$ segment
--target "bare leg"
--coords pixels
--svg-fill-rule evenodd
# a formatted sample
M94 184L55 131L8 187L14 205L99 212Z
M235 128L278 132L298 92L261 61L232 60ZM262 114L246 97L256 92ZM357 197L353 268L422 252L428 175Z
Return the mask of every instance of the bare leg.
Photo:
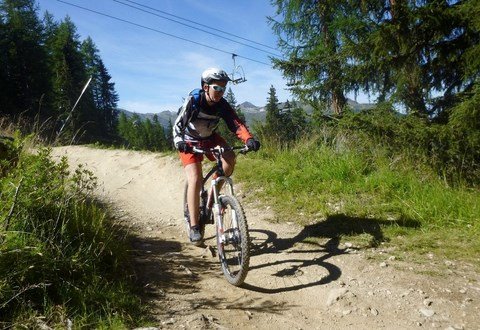
M236 154L232 151L229 151L223 155L223 169L227 177L231 175L233 175L232 174L234 170L236 160L235 155Z
M201 189L202 181L202 168L201 163L195 163L193 164L189 164L185 166L185 171L187 179L188 184L187 197L187 202L189 207L190 223L192 227L199 224L199 203L200 205L199 194Z

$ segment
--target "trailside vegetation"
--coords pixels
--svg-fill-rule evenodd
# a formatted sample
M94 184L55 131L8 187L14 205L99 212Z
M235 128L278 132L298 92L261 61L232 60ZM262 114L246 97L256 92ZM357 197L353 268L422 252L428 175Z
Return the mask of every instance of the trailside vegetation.
M480 20L478 1L363 1L356 3L345 1L320 1L274 0L278 16L269 19L285 57L272 60L289 81L290 87L297 100L281 108L272 86L267 101L266 123L256 123L255 132L262 140L262 150L238 163L236 173L255 194L255 201L262 200L275 208L275 221L295 221L305 226L307 241L322 238L353 240L356 247L376 247L383 243L402 258L405 251L415 251L415 259L433 256L467 261L479 265L480 246L476 238L480 232L478 199L480 179L480 58L479 54ZM347 96L364 92L377 101L367 109L355 112L347 102ZM308 113L295 110L295 104L307 104L312 110Z
M250 202L270 207L276 212L272 221L297 223L305 227L308 242L323 244L325 239L336 239L342 243L350 242L355 248L362 249L381 246L400 258L408 258L404 253L410 251L415 255L411 260L425 262L433 254L442 266L444 260L462 260L480 267L480 245L477 238L480 233L478 217L480 210L478 186L462 183L465 178L460 168L445 166L441 162L444 151L437 150L443 142L431 138L436 135L427 125L386 113L381 109L368 114L351 114L338 121L334 120L294 141L280 146L275 140L264 139L259 153L252 153L238 161L235 174L244 185L244 190L252 192ZM386 115L390 124L386 127L376 123L384 123ZM435 147L428 145L436 141ZM412 137L408 132L417 134Z
M0 205L0 328L43 328L47 326L57 328L125 328L142 321L142 313L140 299L134 282L128 243L125 232L113 222L113 218L109 211L94 200L92 192L96 185L96 180L90 171L83 167L69 170L66 158L54 162L48 148L38 148L34 153L28 152L29 139L18 138L8 143L1 143L8 151L1 154L0 196L2 201Z

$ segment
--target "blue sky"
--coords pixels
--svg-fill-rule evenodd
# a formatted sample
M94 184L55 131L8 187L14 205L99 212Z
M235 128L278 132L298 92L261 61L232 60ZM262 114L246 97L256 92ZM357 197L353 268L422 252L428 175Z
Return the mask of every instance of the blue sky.
M141 25L149 29L126 23L66 4L56 0L37 0L41 17L47 9L58 20L62 20L68 15L75 24L81 41L90 36L98 47L101 56L110 73L120 98L119 107L139 113L154 113L166 110L176 111L190 90L199 87L201 71L209 67L222 67L229 73L235 71L231 53L240 55L236 60L236 65L242 67L247 81L236 85L230 85L239 104L247 100L258 106L266 105L270 85L275 87L280 102L292 99L280 72L267 65L255 61L270 63L269 52L276 53L276 39L265 17L275 15L275 9L269 1L253 0L231 1L211 0L207 1L187 0L133 0L137 3L202 24L208 27L185 21L181 22L239 42L235 42L178 24L151 14L143 12L113 0L64 0L67 2ZM213 29L218 29L275 48L272 49L237 38ZM163 34L159 31L210 46L205 47ZM180 19L149 9L150 12L180 21ZM248 44L263 51L246 46L239 43ZM128 0L119 0L127 4Z

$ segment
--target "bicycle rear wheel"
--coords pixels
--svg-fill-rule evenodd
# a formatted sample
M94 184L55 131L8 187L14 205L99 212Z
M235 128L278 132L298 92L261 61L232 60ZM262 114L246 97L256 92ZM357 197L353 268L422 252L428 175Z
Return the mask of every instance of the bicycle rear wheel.
M222 219L223 223L223 232L220 232L217 218L217 243L218 253L222 268L223 273L228 282L235 286L240 286L244 281L247 275L248 271L250 255L250 241L246 219L244 212L240 204L236 198L232 196L226 196L222 195L220 198Z

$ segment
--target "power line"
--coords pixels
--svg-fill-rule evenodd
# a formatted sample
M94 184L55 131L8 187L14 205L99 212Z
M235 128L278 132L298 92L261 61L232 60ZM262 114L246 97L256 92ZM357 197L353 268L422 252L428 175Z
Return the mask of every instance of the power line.
M124 0L125 2L132 3L141 7L143 7L157 12L162 13L175 18L207 28L239 39L267 48L277 51L277 49L268 45L261 43L255 41L247 38L242 37L226 31L210 26L191 20L172 14L162 10L145 5L135 1L129 0ZM162 16L158 16L160 17L171 20L178 23L194 28L207 33L211 33L210 32L199 29L193 26L188 25ZM117 0L113 0L114 1L125 5L129 5ZM131 6L134 8L141 10L141 9ZM149 13L153 14L150 11ZM272 55L279 56L274 54ZM219 35L214 34L217 36Z
M208 31L179 21L171 18L166 17L138 7L129 4L122 1L117 0L113 0L113 1L128 7L133 8L146 13L168 20L199 31L230 41L234 42L247 47L278 57L279 55L278 53L274 53L251 45L237 41L233 39L223 36L219 34ZM139 4L133 1L125 0L128 2L137 4L140 6L164 13L165 12L143 5ZM229 34L230 33L209 27L209 29L219 31L225 34ZM256 42L234 35L235 37L246 40L250 42L256 43ZM198 25L205 26L203 24L197 23L193 22ZM179 18L184 20L189 21L189 20L183 18ZM171 14L165 13L172 16L177 17Z
M271 66L271 64L253 59L248 57L236 54L214 47L201 43L185 38L181 37L156 29L127 20L117 17L104 13L91 9L84 7L65 1L61 0L57 0L57 1L73 7L74 7L90 12L106 17L125 23L155 32L184 41L188 42L220 52L231 55L235 55L241 58L264 65Z

